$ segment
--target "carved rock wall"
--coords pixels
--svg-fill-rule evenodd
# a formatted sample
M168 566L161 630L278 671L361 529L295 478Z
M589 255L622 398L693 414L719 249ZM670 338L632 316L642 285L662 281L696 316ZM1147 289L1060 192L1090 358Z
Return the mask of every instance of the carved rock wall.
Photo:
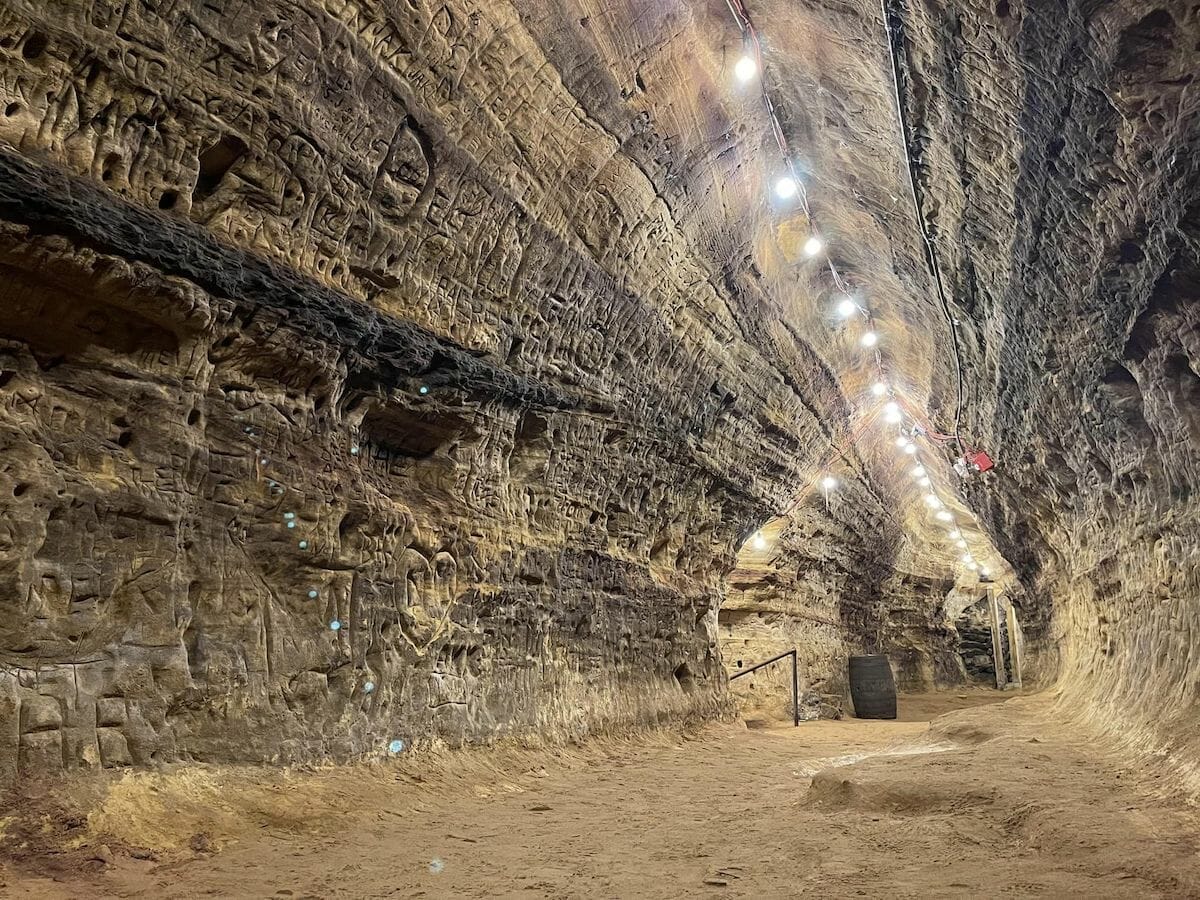
M974 419L1003 463L997 477L975 487L971 498L1022 581L1021 623L1039 646L1041 667L1058 674L1066 711L1091 718L1140 749L1171 752L1196 790L1197 630L1200 626L1200 508L1195 501L1200 447L1200 118L1194 85L1200 54L1200 10L1194 4L1164 2L972 3L895 5L907 25L902 59L916 122L919 187L937 227L939 247L960 303Z
M0 7L0 421L4 531L0 547L0 767L8 774L172 760L293 760L382 753L387 746L539 736L553 740L729 710L715 627L724 578L745 535L788 502L846 419L846 403L821 348L804 340L810 284L752 245L767 173L746 164L748 137L723 114L728 20L685 4L568 11L564 4L142 0L12 0ZM875 535L887 498L854 457L853 514L835 537L886 561L892 539Z

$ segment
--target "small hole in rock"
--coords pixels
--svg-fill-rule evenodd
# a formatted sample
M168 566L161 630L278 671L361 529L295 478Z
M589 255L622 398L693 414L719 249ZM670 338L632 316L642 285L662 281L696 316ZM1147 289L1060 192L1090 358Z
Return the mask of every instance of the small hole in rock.
M247 153L248 147L240 138L230 135L225 135L214 144L202 152L199 157L199 174L193 194L195 199L202 200L212 195L224 177L239 159Z
M178 199L178 192L169 190L162 193L159 202L159 208L163 210L170 210L175 207Z
M10 117L16 114L20 109L20 104L16 102L11 102L5 108L4 113L6 117Z
M46 48L48 43L47 37L43 34L39 32L33 32L27 38L22 49L22 54L25 59L30 60L35 59L42 55Z

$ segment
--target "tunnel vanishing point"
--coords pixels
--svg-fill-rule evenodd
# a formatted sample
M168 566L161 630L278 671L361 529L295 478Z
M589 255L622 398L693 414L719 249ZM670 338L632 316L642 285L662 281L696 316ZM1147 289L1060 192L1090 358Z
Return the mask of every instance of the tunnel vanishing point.
M1001 608L1023 681L1135 753L1170 761L1181 793L1200 791L1200 5L1156 0L614 0L0 0L0 780L181 765L351 763L510 740L558 744L734 717L740 669L795 648L802 719L848 714L847 658L886 654L902 691L933 691L994 677L988 603ZM789 675L765 670L745 704L787 708Z

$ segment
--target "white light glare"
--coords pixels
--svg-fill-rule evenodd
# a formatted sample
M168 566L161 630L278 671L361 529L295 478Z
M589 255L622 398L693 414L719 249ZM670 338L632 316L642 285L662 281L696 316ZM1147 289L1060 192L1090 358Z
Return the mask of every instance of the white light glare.
M913 477L918 478L924 478L927 474L925 469L922 465L917 465L912 471Z
M777 180L774 187L777 197L784 200L792 198L797 193L797 186L795 181L791 177L785 176Z
M757 73L758 69L756 62L751 56L745 55L739 59L735 66L734 72L739 81L745 83L754 78Z
M857 303L847 295L838 304L836 310L839 316L844 319L850 318L859 308ZM877 393L878 397L882 393ZM887 390L885 385L884 390Z
M940 499L934 494L930 493L925 496L925 502L931 507L936 509L942 506Z
M973 558L971 554L968 553L963 555L962 560L965 563L970 564L974 562Z
M941 510L937 515L937 518L942 521L947 521L945 522L953 521L953 517L951 513L945 510Z
M809 237L804 246L803 251L807 257L814 257L820 253L824 247L823 241L815 235Z
M881 381L874 384L871 389L873 395L877 397L882 397L888 392L888 385Z
M838 485L837 479L832 476L825 476L822 480L821 484L825 491L830 491L836 488Z
M978 570L978 566L975 562L971 562L967 564L967 568L973 571Z
M872 331L868 331L861 338L860 342L863 347L871 348L877 345L879 339L877 334Z
M767 540L760 534L756 534L752 540L752 547L756 550L764 550L767 546Z
M959 539L956 543L957 547L964 549L968 546L965 540Z
M922 477L919 481L920 486L925 487L931 487L931 480L927 477Z
M961 532L956 529L950 531L949 536L953 539L961 539Z
M910 441L902 435L896 438L895 442L897 447L901 448L905 448L910 445Z
M909 455L915 455L918 449L916 445L912 443L910 443L904 448L904 452Z

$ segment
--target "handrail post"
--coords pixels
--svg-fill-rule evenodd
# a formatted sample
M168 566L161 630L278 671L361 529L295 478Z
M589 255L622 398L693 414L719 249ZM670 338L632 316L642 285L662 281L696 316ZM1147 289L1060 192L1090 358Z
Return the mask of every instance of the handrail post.
M798 690L798 673L797 652L794 647L791 652L792 662L792 685L793 699L794 721L794 727L798 727L799 721Z

